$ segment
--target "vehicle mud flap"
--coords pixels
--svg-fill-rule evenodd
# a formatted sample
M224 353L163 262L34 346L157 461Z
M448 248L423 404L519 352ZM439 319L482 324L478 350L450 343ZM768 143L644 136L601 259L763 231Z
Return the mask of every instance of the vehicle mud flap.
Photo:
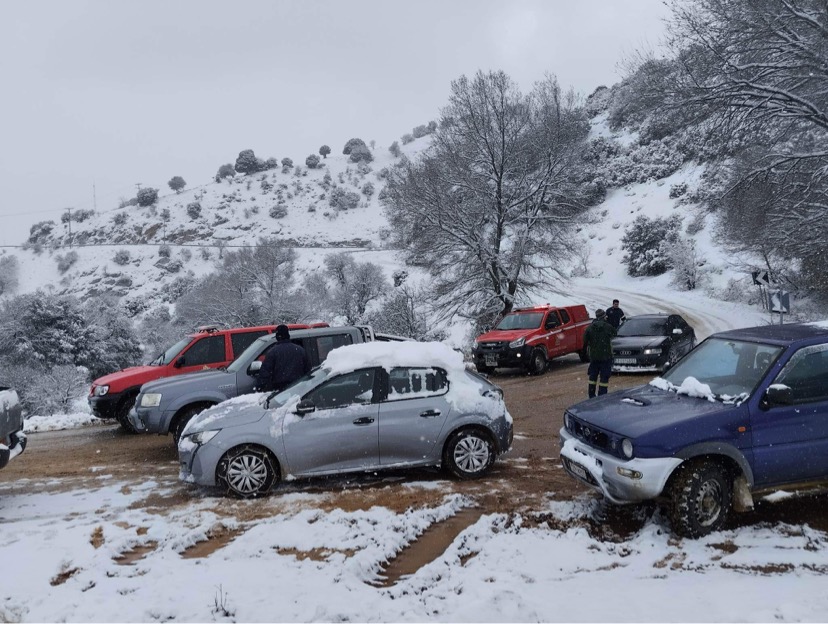
M739 476L734 480L733 487L733 492L732 507L735 512L740 513L751 511L754 507L754 501L747 482L744 476Z

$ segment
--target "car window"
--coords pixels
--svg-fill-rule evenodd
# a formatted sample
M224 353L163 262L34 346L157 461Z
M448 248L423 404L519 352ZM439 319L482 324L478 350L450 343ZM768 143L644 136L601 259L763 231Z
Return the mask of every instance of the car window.
M448 389L448 383L446 373L442 369L398 367L390 370L389 377L389 385L387 401L394 401L431 396L441 395L446 393Z
M201 338L184 353L184 366L192 366L213 364L225 361L225 340L223 335Z
M331 409L343 407L354 404L367 404L372 402L375 374L375 369L363 369L335 377L317 388L303 398L309 400L319 409Z
M267 334L267 330L257 330L259 331L241 332L230 334L231 342L233 353L233 357L236 358L241 354L257 339L262 336Z
M545 324L545 329L550 329L556 327L558 327L561 323L559 318L557 312L551 310L548 314Z
M543 312L534 312L532 313L517 313L507 314L497 325L495 329L502 330L525 329L536 329L540 327L543 319Z
M316 346L319 359L319 363L324 361L332 350L339 347L353 344L353 337L349 334L334 334L315 338Z
M794 404L800 404L828 400L828 345L816 345L805 347L796 352L777 377L775 383L787 385L791 390L791 396Z
M570 319L569 315L567 311L563 309L562 308L559 312L563 324L569 323Z

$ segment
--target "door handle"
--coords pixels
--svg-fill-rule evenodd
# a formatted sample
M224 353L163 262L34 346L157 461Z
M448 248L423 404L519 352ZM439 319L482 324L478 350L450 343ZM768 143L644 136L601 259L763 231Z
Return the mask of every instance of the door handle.
M372 417L362 417L353 421L353 424L361 426L362 425L366 425L370 424L374 422L374 418Z
M427 418L440 416L442 411L434 409L429 409L431 410L427 410L420 413L420 417Z

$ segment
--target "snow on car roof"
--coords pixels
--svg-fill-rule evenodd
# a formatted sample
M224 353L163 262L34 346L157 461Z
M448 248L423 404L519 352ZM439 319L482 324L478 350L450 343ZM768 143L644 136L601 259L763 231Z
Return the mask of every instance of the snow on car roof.
M346 346L335 349L327 356L324 366L335 373L345 372L359 368L378 366L388 369L396 367L439 367L447 371L458 370L465 370L462 354L443 343L437 342L371 342Z

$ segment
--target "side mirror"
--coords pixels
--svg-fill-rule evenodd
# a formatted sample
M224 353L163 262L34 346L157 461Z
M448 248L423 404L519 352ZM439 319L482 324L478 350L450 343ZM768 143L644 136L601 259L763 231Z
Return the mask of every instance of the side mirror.
M254 360L249 366L247 370L248 376L257 376L262 366L262 362L258 360Z
M302 416L315 411L315 406L313 402L309 400L303 400L298 403L295 409L295 413Z
M185 360L184 356L182 356L175 360L174 365L175 368L180 368L184 366L185 364Z
M769 406L782 405L793 405L793 400L791 388L783 384L771 384L768 388L765 394L766 401Z

